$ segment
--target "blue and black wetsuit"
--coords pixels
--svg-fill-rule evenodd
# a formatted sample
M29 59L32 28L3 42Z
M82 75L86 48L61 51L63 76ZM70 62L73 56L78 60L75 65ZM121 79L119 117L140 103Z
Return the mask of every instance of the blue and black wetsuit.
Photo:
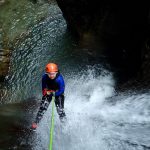
M42 77L42 90L43 92L46 88L46 90L50 90L55 91L55 103L57 110L57 112L61 120L65 115L64 108L64 95L65 85L63 77L60 73L57 73L56 78L54 79L50 79L47 74L44 74ZM46 110L47 110L50 103L52 99L52 95L43 95L39 110L37 114L36 121L34 122L38 123L39 123L39 122L42 118Z
M45 89L49 90L56 91L55 94L56 97L61 95L64 94L65 86L64 80L62 75L59 73L58 72L55 79L50 79L47 74L44 74L42 77L42 91Z

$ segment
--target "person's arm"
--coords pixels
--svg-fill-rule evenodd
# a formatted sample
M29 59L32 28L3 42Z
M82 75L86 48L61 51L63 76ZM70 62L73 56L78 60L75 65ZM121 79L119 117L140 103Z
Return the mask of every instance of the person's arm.
M62 76L59 77L57 83L58 81L59 88L57 92L56 91L55 96L59 96L64 93L65 87L65 85L64 80Z
M44 97L47 93L46 78L46 76L44 74L42 77L42 93Z

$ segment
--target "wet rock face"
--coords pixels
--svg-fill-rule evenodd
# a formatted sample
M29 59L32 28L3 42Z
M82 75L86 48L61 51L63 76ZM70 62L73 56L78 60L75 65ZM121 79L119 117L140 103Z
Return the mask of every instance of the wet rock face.
M3 81L8 72L9 64L10 59L9 61L10 50L9 49L3 50L5 49L0 49L0 65L1 63L0 68L0 82Z
M144 49L145 45L145 41L150 37L149 32L149 16L150 8L147 2L138 3L140 2L136 2L136 4L131 4L130 2L124 1L117 2L109 0L105 1L101 0L102 1L96 0L92 1L88 0L56 0L63 13L64 17L67 21L68 26L70 30L78 36L79 40L83 41L86 34L94 38L97 43L103 43L105 46L105 55L107 55L112 66L117 68L119 76L126 77L130 78L137 74L137 72L142 71L143 73L143 70L148 71L145 66L143 61L147 59L142 59L144 55L149 55ZM148 59L148 63L150 63L150 59Z
M5 0L0 0L0 5L4 4L5 2Z
M10 58L10 53L11 51L8 45L9 45L9 41L8 39L3 32L2 27L0 30L0 82L3 82L6 75L7 75L9 66Z
M0 0L0 82L3 81L8 72L10 66L9 65L10 58L10 54L13 49L14 45L15 45L16 41L21 41L23 37L25 37L28 33L30 25L31 26L38 23L39 21L47 15L50 1L34 0L26 0L22 1L12 0ZM17 6L16 4L17 2ZM39 13L40 11L40 15Z
M34 98L30 98L25 101L25 102L23 101L19 103L11 104L4 104L0 106L0 119L4 121L1 121L0 124L0 133L1 131L0 137L0 141L1 149L28 149L26 150L32 149L31 144L31 143L35 143L33 141L29 143L27 142L22 142L24 138L25 139L28 141L30 141L32 136L34 136L30 129L31 125L34 120L35 116L37 112L37 108L39 107L38 100Z

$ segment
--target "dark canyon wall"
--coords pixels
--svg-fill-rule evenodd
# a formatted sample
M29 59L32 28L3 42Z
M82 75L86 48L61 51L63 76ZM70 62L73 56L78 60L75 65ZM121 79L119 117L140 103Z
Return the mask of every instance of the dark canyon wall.
M79 41L85 41L88 35L89 41L89 45L93 38L97 44L102 42L105 47L104 54L109 57L110 64L114 67L118 69L118 75L126 80L130 79L133 77L138 76L140 80L149 80L150 70L149 66L150 62L149 42L150 34L149 30L150 30L149 24L150 18L149 19L150 6L145 1L133 3L126 1L120 1L120 2L109 0L92 0L94 1L88 0L57 0L57 2L62 11L65 18L67 22L69 30L77 36Z

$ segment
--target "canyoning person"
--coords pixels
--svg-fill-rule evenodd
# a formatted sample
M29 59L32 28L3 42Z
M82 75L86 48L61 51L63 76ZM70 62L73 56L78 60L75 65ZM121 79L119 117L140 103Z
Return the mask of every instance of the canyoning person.
M32 123L32 128L37 128L37 124L39 123L48 107L52 99L52 96L56 97L55 98L55 103L56 109L60 119L61 121L66 116L64 110L64 98L65 85L63 77L59 71L58 68L57 64L53 63L48 63L45 68L45 72L43 76L42 77L42 92L43 96L41 101L39 110L38 112L34 123Z

